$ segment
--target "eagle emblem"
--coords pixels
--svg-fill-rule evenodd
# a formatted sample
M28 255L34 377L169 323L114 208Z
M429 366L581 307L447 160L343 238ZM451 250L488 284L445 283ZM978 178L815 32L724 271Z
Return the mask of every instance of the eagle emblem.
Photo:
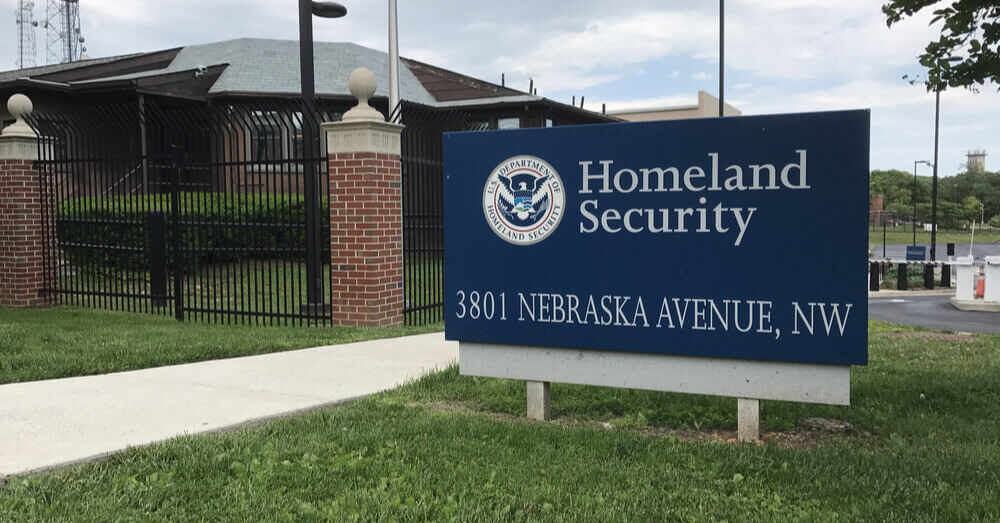
M485 183L483 195L483 210L487 225L502 239L514 245L527 246L540 242L552 234L558 226L564 213L566 195L561 179L552 165L540 158L528 155L520 155L509 158L494 168Z
M526 226L537 222L539 218L544 216L549 206L549 196L545 183L552 177L547 175L537 176L527 173L521 173L510 176L498 175L500 183L498 190L498 209L510 220L518 225Z

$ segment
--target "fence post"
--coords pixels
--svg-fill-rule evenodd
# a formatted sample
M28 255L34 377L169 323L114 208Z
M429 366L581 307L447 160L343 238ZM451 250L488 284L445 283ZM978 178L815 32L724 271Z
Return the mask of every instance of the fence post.
M183 303L183 260L181 230L180 188L182 163L182 155L179 146L172 145L171 191L170 195L171 207L171 239L172 243L174 308L175 318L179 321L183 321L184 317Z
M400 135L404 126L386 122L384 116L367 103L376 90L375 76L371 71L361 68L352 72L349 79L349 88L358 101L358 105L345 113L341 122L324 123L322 127L327 137L329 168L330 240L331 250L331 313L333 325L401 325L403 321L404 289L403 284L401 153Z
M0 306L20 308L42 307L54 303L53 296L45 293L45 286L55 274L56 259L52 248L55 215L49 178L36 170L36 162L39 158L38 136L23 119L31 114L33 107L31 100L22 94L14 94L7 102L8 112L16 118L16 122L0 131Z
M150 277L150 293L152 297L152 306L160 308L167 306L167 271L166 226L165 214L161 211L151 211L148 216L148 250Z

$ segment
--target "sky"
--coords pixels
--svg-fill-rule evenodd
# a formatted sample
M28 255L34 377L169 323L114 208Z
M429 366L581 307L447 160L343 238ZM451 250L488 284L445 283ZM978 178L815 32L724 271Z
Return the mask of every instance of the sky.
M540 95L568 103L573 96L586 98L587 108L599 110L603 102L611 109L696 104L697 90L718 93L718 2L703 0L506 0L498 3L467 0L399 0L400 54L497 83L504 72L509 85L526 91L532 77ZM940 31L927 14L887 29L878 0L729 0L726 4L726 100L748 115L861 108L872 109L871 168L912 170L914 160L933 160L934 130L934 97L921 85L910 85L902 76L922 73L916 57ZM244 37L297 39L296 0L80 0L82 25L89 56L98 57ZM968 149L984 147L998 156L987 160L987 169L1000 171L1000 96L995 85L986 84L978 93L958 88L942 93L939 173L944 177L962 171ZM383 50L387 49L387 0L342 0L349 10L347 18L314 21L317 41L349 41ZM16 58L14 8L18 0L2 0L8 8L0 11L0 27L9 27L8 44L0 46L0 69L13 69ZM38 33L38 61L44 61L45 34ZM36 0L36 16L43 17L45 0Z

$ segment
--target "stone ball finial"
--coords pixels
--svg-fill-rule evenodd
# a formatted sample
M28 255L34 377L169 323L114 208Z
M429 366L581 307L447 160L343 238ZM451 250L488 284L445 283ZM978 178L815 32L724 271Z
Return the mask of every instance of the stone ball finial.
M353 96L363 103L366 103L375 94L377 87L377 81L373 72L366 68L357 68L349 75L349 88Z
M33 104L29 98L22 94L18 93L11 96L8 100L7 104L8 112L18 120L24 119L23 117L31 114L33 110Z
M343 119L345 121L372 120L385 121L384 116L378 111L369 105L369 100L375 93L377 89L377 83L376 78L373 72L366 68L358 68L351 73L348 80L348 86L353 96L358 99L358 104L344 114Z
M9 113L16 119L15 123L3 129L0 135L5 136L21 136L34 137L36 135L29 125L24 121L24 117L30 115L33 111L33 104L28 97L20 93L16 93L9 98L7 102L7 108Z

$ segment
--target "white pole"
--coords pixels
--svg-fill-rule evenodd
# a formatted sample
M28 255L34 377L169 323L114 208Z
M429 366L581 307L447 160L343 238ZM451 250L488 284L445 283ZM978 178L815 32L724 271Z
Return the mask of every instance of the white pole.
M399 61L398 38L397 13L397 4L396 0L389 0L388 5L389 39L389 110L390 114L396 109L400 101L399 84ZM397 115L393 122L398 123L401 115Z
M974 238L976 225L976 221L974 219L972 226L971 236L970 241L970 247L969 256L973 256Z

